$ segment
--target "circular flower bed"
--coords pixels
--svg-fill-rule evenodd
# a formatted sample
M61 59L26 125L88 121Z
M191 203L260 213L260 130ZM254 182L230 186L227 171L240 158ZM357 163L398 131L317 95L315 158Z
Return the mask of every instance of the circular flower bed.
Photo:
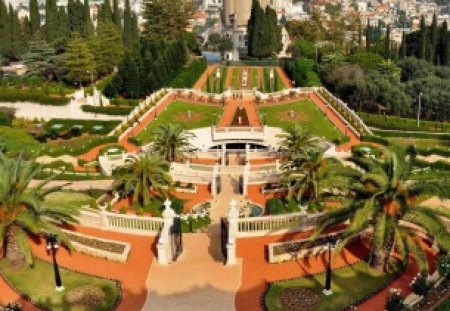
M68 304L72 306L76 306L86 308L92 308L100 305L105 298L105 294L102 289L96 286L90 285L85 285L73 289L67 292L65 296L65 300Z
M299 287L294 288L289 288L283 289L280 295L280 302L283 308L292 311L310 311L314 310L319 305L320 301L320 295L313 290L305 288Z

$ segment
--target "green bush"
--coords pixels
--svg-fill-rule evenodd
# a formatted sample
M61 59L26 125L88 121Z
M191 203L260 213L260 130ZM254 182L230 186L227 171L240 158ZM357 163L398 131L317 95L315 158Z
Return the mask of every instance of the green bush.
M82 109L84 112L88 112L102 114L111 115L124 116L129 115L134 108L129 106L117 107L112 106L102 107L88 105L84 105L83 104Z
M277 215L285 213L285 208L282 200L278 198L272 198L266 201L266 208L270 215Z
M0 91L0 102L33 102L38 103L44 105L63 106L68 104L70 99L66 97L62 97L58 96L58 97L46 95L45 92L41 92L28 90L14 90L7 88L2 88Z
M110 104L119 107L125 106L127 107L131 106L134 107L139 105L139 100L137 99L130 99L116 98L112 98L114 99L110 99Z
M180 71L178 73L174 78L169 84L170 87L177 88L192 88L197 81L201 76L207 68L207 64L206 59L202 58L194 61L186 68L184 68Z
M424 295L430 290L431 286L428 282L427 278L428 274L425 272L420 272L413 281L412 285L411 286L413 292L418 295Z
M403 299L399 293L398 292L394 292L392 293L391 293L386 302L386 303L385 307L386 311L401 311L405 310L405 306L403 300Z
M182 214L184 210L184 201L178 198L174 197L170 200L172 200L172 204L171 207L175 212L178 215Z
M137 137L133 136L128 138L128 142L137 146L141 146L142 145L142 141Z
M389 146L390 144L390 143L387 139L373 135L362 135L361 137L361 141L368 142L370 142L380 144L385 146Z
M450 274L450 256L448 255L442 255L439 257L438 266L438 271L440 276L444 277L448 277Z

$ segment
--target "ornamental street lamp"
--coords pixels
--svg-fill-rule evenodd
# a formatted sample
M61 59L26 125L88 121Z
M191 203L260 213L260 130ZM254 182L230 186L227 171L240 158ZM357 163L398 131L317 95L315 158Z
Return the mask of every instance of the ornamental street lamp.
M420 92L418 100L418 104L417 119L417 127L421 126L420 125L421 108L421 105L423 93L421 92Z
M55 291L60 292L64 291L64 286L63 286L61 278L58 264L56 258L56 253L59 246L56 235L51 233L47 233L45 239L46 237L46 248L49 253L51 253L53 265L55 281L56 286Z
M326 272L326 276L325 287L323 291L323 294L327 296L332 295L331 280L332 267L331 266L331 255L332 249L336 247L337 243L337 241L331 238L329 238L327 243L328 251L328 259Z

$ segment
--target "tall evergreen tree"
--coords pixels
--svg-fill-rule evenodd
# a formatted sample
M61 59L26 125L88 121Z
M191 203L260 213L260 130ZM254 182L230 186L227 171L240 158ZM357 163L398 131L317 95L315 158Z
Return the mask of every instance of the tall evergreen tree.
M282 48L283 48L282 41L281 27L278 26L278 20L276 11L269 6L267 6L266 11L266 26L268 30L268 34L269 38L267 47L268 53L273 53L273 52L277 53L281 52Z
M89 0L84 0L83 7L83 32L82 34L84 38L88 38L92 36L94 32L94 27L91 18L90 13L90 9Z
M97 32L96 36L92 39L93 53L95 57L96 69L97 73L101 76L112 72L113 69L121 62L123 57L124 51L122 40L120 33L116 25L112 22L106 22L100 24L97 28Z
M384 45L384 56L387 58L391 58L391 30L390 25L388 25L386 31L386 33Z
M433 19L431 27L430 42L431 40L429 55L429 61L435 64L436 64L437 58L437 52L438 36L438 32L437 19L436 14L433 14Z
M51 81L53 78L56 65L56 59L55 52L54 48L49 45L45 40L43 40L39 33L36 33L30 41L28 45L28 50L23 56L23 61L26 66L27 64L28 71L27 75L34 75L41 76Z
M84 8L80 1L78 0L68 0L68 5L67 7L69 24L69 28L71 32L78 32L79 34L83 34L84 32Z
M103 4L102 4L100 12L98 18L98 22L100 25L100 23L113 21L113 17L110 0L104 0Z
M63 65L66 71L65 78L67 81L76 85L90 81L91 75L95 70L95 63L94 56L91 52L87 44L82 37L80 37L78 33L74 32L67 43L66 50L63 56Z
M264 29L266 25L265 22L265 15L264 11L261 6L259 0L253 0L251 9L251 13L248 24L248 54L252 56L261 57L266 56L265 54Z
M58 8L57 17L57 22L58 28L56 32L56 38L59 39L55 42L52 42L56 45L60 45L59 49L61 49L65 44L71 33L69 25L69 22L68 15L64 7L62 7L62 6Z
M8 9L4 0L0 0L0 52L3 57L10 57L11 45L11 34L9 16Z
M114 23L120 31L122 28L122 23L121 14L118 3L118 0L113 0L113 21Z
M132 13L130 6L130 2L129 0L125 0L125 4L123 18L123 30L122 35L123 39L123 43L126 49L130 49L134 46L133 37Z
M139 75L140 77L139 68L137 64L136 59L132 54L128 53L125 56L124 62L119 66L119 75L122 81L122 94L129 98L138 98L140 95L140 82Z
M370 20L368 18L367 22L366 33L366 51L369 53L371 49L372 30L370 23Z
M402 35L402 39L400 55L401 58L405 58L407 55L407 46L406 35L404 31L403 31Z
M58 38L58 28L59 27L63 26L58 23L58 9L56 4L56 0L46 0L46 16L45 29L44 27L45 33L45 38L47 42L51 43Z
M11 56L15 59L19 59L21 55L25 50L25 42L23 33L20 21L18 16L18 12L13 9L12 4L9 4L9 12L10 28L11 34L10 38L11 40L10 44L11 48Z
M420 22L420 58L424 60L426 60L427 44L427 31L426 27L425 20L424 16L422 16Z
M442 65L445 66L449 65L450 56L449 51L450 47L449 44L449 40L448 25L447 21L444 21L442 25L440 38L440 44L439 53Z
M30 0L29 5L29 13L30 17L31 33L32 35L36 33L40 28L40 18L38 1L36 0Z

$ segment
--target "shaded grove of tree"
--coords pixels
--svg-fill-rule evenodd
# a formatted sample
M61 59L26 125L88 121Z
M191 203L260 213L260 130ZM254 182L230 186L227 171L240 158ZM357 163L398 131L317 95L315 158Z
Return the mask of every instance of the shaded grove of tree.
M147 95L160 88L169 84L186 62L188 57L188 52L183 36L180 39L171 41L159 40L151 40L142 39L139 50L132 53L127 53L124 59L119 66L118 71L112 82L107 85L104 91L106 96L113 97L122 96L126 98L137 98Z
M373 64L370 68L362 69L357 57L350 60L354 61L334 65L327 68L322 68L322 79L324 84L355 109L366 112L394 114L394 115L415 117L417 112L419 94L422 93L422 117L429 120L444 121L450 121L450 67L436 66L414 57L407 57L400 60L398 64L399 68L393 63L386 64L381 58L377 64ZM399 76L395 73L399 69Z

